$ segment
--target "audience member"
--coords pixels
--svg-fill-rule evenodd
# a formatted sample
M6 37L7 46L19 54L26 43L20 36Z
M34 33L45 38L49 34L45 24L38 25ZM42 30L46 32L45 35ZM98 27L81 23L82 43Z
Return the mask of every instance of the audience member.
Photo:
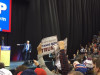
M62 74L57 74L49 70L45 64L42 54L41 44L39 44L37 48L38 54L38 60L40 68L44 69L46 71L47 75L60 75Z
M61 75L61 74L60 74L61 73L63 74L62 75L63 75L67 75L70 70L67 57L66 57L64 49L64 43L65 42L61 41L57 44L59 44L60 50L60 59L61 67L61 71L58 72L61 72L59 73L59 74L57 74L52 72L47 68L43 59L41 47L41 43L37 48L38 52L38 60L40 64L40 67L44 69L46 71L47 75Z
M4 63L1 63L0 61L0 75L12 75L12 74L9 70L5 69Z
M79 61L74 61L73 65L75 70L75 71L79 71L83 73L85 75L87 71L87 69L85 65L78 62Z
M72 71L67 74L69 75L82 75L84 74L78 71Z
M83 61L87 59L88 57L87 53L85 53L83 59Z
M29 68L25 67L27 66L22 65L20 66L18 66L15 71L15 74L13 75L17 75L20 71L20 73Z
M100 59L99 57L96 61L95 59L94 66L94 71L95 75L100 75Z
M28 69L24 70L21 74L22 75L38 75L33 71L35 70Z
M44 69L40 68L37 68L34 70L37 75L47 75L47 74Z

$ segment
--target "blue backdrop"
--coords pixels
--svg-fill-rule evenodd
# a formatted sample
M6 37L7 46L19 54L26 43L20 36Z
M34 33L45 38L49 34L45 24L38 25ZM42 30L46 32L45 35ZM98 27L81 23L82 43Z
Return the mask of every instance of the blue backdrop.
M9 32L11 31L11 0L0 0L0 31Z

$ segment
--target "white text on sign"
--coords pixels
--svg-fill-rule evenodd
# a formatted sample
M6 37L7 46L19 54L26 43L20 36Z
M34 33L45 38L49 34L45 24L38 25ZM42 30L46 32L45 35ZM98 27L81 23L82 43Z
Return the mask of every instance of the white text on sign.
M5 3L1 3L0 1L0 15L1 13L1 12L6 10L7 9L7 5Z

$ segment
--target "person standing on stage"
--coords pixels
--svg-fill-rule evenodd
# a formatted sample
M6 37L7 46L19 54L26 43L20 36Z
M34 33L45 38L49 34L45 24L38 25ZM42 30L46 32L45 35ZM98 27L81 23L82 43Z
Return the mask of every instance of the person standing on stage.
M22 52L24 56L23 57L25 61L30 60L30 54L32 49L29 39L26 43L22 44L16 44L19 46L24 46L24 47L22 51Z
M4 43L4 36L2 36L1 45L2 46L6 45Z

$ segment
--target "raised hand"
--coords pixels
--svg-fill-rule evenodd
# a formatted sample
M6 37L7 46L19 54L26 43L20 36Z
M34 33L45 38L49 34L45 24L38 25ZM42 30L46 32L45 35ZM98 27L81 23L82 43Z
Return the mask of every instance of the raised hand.
M38 54L42 54L42 52L41 43L40 43L37 48Z
M40 64L35 60L33 60L34 64L37 66Z
M64 41L59 41L58 44L60 48L60 50L64 49L65 48Z

